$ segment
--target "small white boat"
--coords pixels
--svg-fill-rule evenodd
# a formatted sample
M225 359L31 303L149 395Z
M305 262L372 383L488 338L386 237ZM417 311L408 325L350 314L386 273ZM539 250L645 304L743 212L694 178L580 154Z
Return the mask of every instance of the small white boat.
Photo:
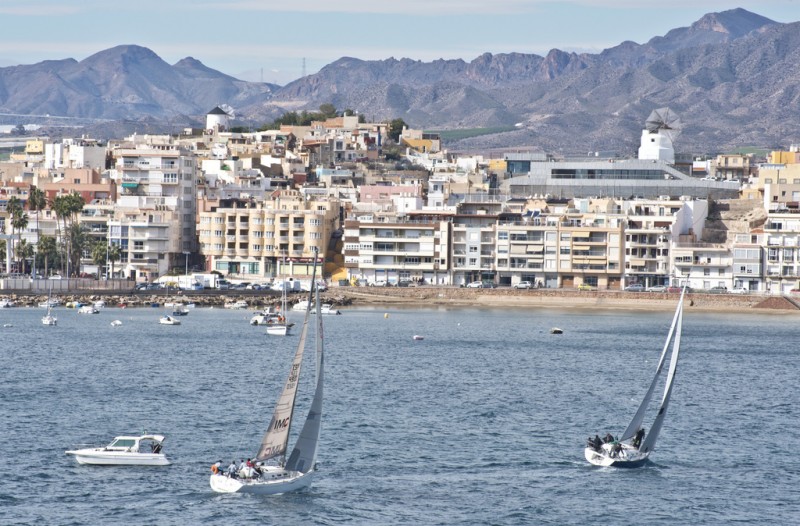
M416 341L423 340L424 340L424 337L421 335L414 335L413 338L413 340L418 340Z
M563 334L563 330L557 327L553 327L550 331L551 334Z
M119 320L113 320L110 325L113 327L117 327L122 325L122 322Z
M180 325L181 323L179 320L169 315L164 315L159 319L159 323L163 325Z
M83 305L78 309L78 313L83 314L99 314L99 310L92 305Z
M51 296L52 288L48 294L48 299L46 303L47 313L42 319L42 324L48 326L57 326L57 317L52 314L52 309L55 305L52 303L58 304L58 300L52 298Z
M339 310L334 308L332 304L326 303L320 305L320 314L325 315L338 315L342 313ZM297 303L293 305L292 310L304 312L309 310L309 302L305 300ZM312 307L311 312L312 314L316 314L316 311Z
M15 306L15 303L11 300L7 298L0 298L0 308L10 308Z
M79 464L100 465L126 465L149 466L162 466L171 464L165 454L161 452L165 437L160 435L144 435L140 436L117 436L108 446L97 448L90 448L68 451L64 453L74 455Z
M60 300L59 300L55 298L40 303L37 305L41 308L51 308L59 306L61 304Z
M105 301L101 300L97 300L99 301L95 301L93 305L95 309L102 309L106 307L106 305Z
M224 306L225 308L230 309L238 310L247 309L249 306L247 302L243 300L240 300L236 302L226 303Z

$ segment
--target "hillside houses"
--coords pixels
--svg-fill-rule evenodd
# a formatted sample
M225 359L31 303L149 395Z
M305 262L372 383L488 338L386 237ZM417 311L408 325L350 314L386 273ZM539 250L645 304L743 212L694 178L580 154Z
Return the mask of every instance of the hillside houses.
M116 277L149 282L169 272L182 272L189 266L249 281L266 281L283 274L308 275L316 251L325 262L325 276L335 283L398 283L406 281L452 286L482 281L509 287L525 280L543 287L622 289L633 282L648 287L686 282L699 289L742 287L754 291L783 293L800 287L800 155L796 146L758 162L751 156L719 156L708 164L715 178L694 178L659 160L611 160L559 161L547 155L522 153L493 158L444 152L436 135L405 130L403 162L383 160L387 125L361 122L354 115L298 126L244 133L232 131L216 121L206 130L186 130L178 136L133 136L104 143L85 138L60 141L31 140L27 148L0 163L0 214L9 246L5 267L21 271L15 249L48 236L64 242L63 222L50 206L35 211L26 204L33 187L43 189L49 203L57 196L78 193L86 205L75 218L84 233L77 272L104 275L110 265L93 254L92 246L116 247L120 258L115 264ZM13 230L6 208L12 197L23 204L29 223Z

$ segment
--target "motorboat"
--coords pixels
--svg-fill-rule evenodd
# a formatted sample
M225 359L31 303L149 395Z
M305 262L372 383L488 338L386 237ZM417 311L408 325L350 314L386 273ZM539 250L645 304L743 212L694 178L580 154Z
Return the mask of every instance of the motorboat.
M146 434L139 436L118 436L108 445L104 447L73 450L67 450L66 454L74 455L79 464L96 465L125 465L148 466L168 466L170 462L162 451L165 436L159 435L150 435Z
M557 327L553 327L550 331L551 334L555 334L558 335L563 334L563 330Z
M424 340L424 336L420 335L414 335L412 339L416 341L419 341Z
M122 321L120 320L113 320L110 325L113 327L117 327L122 325Z
M183 304L181 303L175 303L172 308L172 316L185 316L189 314L188 308Z
M78 309L78 313L83 314L99 314L99 310L92 305L83 305Z
M105 301L101 300L97 300L99 301L95 301L93 305L95 309L102 309L106 307L106 305Z
M249 306L247 302L243 300L238 300L240 301L226 303L224 306L225 308L230 309L238 310L247 309Z
M180 325L181 323L179 320L172 316L168 315L164 315L159 319L159 323L163 325Z
M334 308L332 304L326 303L320 305L319 314L326 315L339 315L342 313L338 309ZM309 302L304 300L300 301L292 306L292 311L299 311L304 312L309 310ZM317 314L316 310L312 306L311 311L312 314Z
M0 298L0 308L10 308L15 306L15 303L11 300L7 298Z

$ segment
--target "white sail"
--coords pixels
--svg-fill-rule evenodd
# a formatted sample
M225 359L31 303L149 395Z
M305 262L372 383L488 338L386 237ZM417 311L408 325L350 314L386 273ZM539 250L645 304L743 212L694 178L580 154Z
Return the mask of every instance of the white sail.
M650 431L645 438L639 449L644 453L649 453L654 447L665 418L670 399L677 367L678 356L680 349L680 344L682 329L682 308L680 308L676 334L673 344L673 348L670 360L670 365L663 396L658 412Z
M658 383L669 347L672 340L679 317L682 312L685 287L681 294L668 335L662 350L655 374L648 390L632 420L622 435L620 440L624 441L634 437L634 436L640 428L653 394Z
M296 353L283 390L276 404L273 415L256 456L256 461L262 461L286 455L287 448L294 410L307 335L310 316L310 310L306 310ZM312 282L316 275L316 259L312 272Z

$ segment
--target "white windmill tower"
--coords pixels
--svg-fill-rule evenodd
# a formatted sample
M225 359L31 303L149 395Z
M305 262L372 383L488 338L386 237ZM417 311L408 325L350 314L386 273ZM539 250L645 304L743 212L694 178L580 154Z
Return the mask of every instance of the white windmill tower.
M674 139L679 135L682 125L679 117L670 109L665 107L653 110L647 120L645 129L642 131L641 142L638 154L638 159L657 160L662 160L673 165L675 158L673 143Z

